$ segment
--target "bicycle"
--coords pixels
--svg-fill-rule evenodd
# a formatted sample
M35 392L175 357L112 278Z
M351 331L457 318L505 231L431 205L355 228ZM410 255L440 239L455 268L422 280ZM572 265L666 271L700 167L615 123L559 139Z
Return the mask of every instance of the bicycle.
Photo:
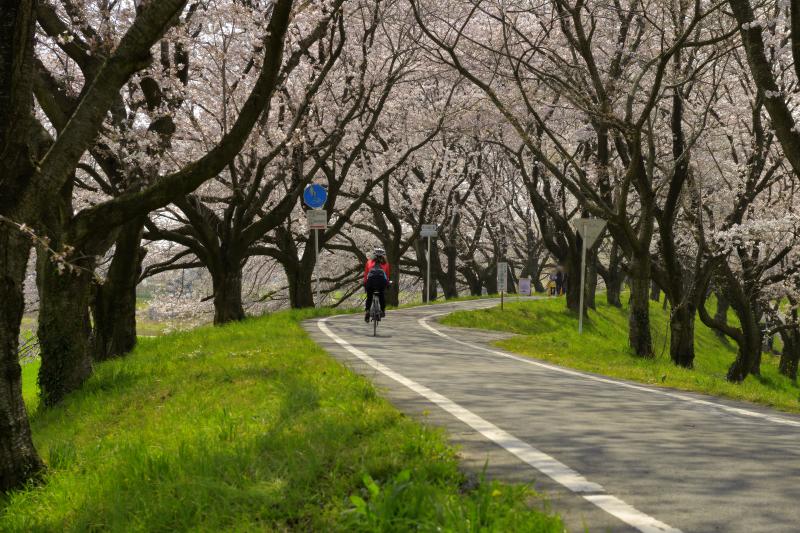
M380 303L380 299L376 291L373 295L372 303L369 312L370 320L373 325L373 336L377 337L377 332L378 324L381 320L382 316L382 312ZM388 289L392 283L390 280L386 288Z
M373 297L372 303L370 309L370 320L373 325L373 336L377 337L377 330L378 324L381 320L381 308L378 296L376 293Z

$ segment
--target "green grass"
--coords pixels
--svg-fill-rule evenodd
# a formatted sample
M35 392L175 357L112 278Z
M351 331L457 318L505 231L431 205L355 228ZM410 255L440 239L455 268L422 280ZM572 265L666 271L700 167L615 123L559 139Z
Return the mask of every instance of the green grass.
M495 294L496 295L486 295L476 296L470 295L460 296L456 298L449 299L445 299L443 295L431 302L424 302L421 298L417 301L402 304L398 307L391 306L387 306L387 309L403 309L412 308L430 305L437 305L450 304L460 302L487 299L499 298L499 295ZM509 298L507 294L505 298Z
M137 336L154 337L164 335L167 329L176 325L167 321L153 321L141 317L137 317L136 330Z
M39 401L38 397L37 376L40 364L38 359L27 362L23 362L22 367L23 398L24 398L28 411L32 413L37 410Z
M534 495L524 487L485 482L469 490L443 434L405 417L380 396L369 381L348 371L309 339L298 322L322 313L313 311L284 312L220 328L205 327L156 339L143 339L133 353L126 358L97 365L94 376L58 408L36 410L35 362L24 367L25 398L31 409L35 444L49 466L42 482L0 500L0 531L407 531L562 531L560 519L531 509Z
M625 311L607 305L598 297L598 312L591 311L582 336L577 334L577 317L566 311L563 298L524 302L509 301L502 312L499 307L486 310L456 312L444 318L441 323L452 326L469 327L511 332L518 335L498 342L497 346L513 352L565 366L604 375L655 385L705 393L759 403L790 412L800 412L800 387L777 372L778 357L764 353L761 376L750 376L741 384L732 384L725 380L726 371L736 356L735 344L724 342L697 319L696 324L696 348L695 369L689 370L674 366L669 357L668 330L668 312L662 309L661 304L653 302L651 306L652 331L656 358L648 359L634 357L627 345L627 315Z

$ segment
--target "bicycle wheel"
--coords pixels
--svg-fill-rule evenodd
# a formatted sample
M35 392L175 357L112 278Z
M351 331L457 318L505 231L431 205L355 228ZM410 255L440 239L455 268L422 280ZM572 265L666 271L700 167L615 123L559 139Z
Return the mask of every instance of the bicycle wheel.
M373 336L375 337L377 336L377 332L378 320L375 320L374 316L373 318Z

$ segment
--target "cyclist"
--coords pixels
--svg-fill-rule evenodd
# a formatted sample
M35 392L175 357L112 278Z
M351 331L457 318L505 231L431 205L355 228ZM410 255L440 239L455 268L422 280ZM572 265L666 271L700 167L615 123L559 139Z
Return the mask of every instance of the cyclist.
M368 260L365 266L363 281L367 296L365 310L365 322L369 322L370 316L370 308L372 304L374 294L377 293L381 309L381 317L385 317L385 290L389 283L391 269L386 257L386 251L379 247L373 251L373 258Z

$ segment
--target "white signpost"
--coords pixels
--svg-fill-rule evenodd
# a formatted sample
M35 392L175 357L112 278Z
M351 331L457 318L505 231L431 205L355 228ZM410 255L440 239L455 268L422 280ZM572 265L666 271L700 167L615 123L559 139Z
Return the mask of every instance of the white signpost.
M420 236L428 239L427 268L427 302L431 303L431 288L432 284L431 277L431 239L438 237L438 229L436 224L423 224L420 232Z
M323 230L327 229L328 214L326 210L318 209L320 210L315 209L313 210L307 210L306 212L308 221L309 229L316 230Z
M580 285L579 310L579 334L582 334L583 324L585 282L586 260L586 253L587 249L593 246L602 232L606 225L606 221L602 219L581 218L577 220L573 221L573 226L582 238L582 251Z
M437 224L423 224L420 233L422 237L429 237L427 238L433 237L433 238L437 237L438 233Z
M497 267L497 282L498 290L501 296L501 310L503 310L504 297L504 293L507 292L507 284L508 262L498 262Z
M315 264L314 268L316 281L316 306L320 308L320 285L318 264L319 252L319 231L327 229L328 214L326 209L311 209L306 211L307 218L309 229L314 231L315 239Z

